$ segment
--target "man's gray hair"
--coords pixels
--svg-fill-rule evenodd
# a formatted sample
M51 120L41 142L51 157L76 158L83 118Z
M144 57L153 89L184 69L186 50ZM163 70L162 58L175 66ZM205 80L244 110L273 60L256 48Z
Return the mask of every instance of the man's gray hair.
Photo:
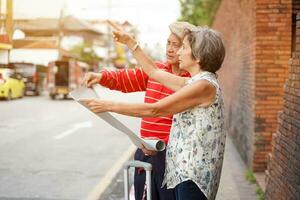
M169 25L169 30L170 28L171 33L175 34L176 36L182 40L183 40L184 34L185 34L185 30L187 30L191 31L196 29L197 27L192 24L189 23L185 21L176 21L178 22L174 22Z
M225 55L225 48L223 42L219 33L207 27L196 27L198 28L191 31L191 30L186 29L186 35L191 47L193 59L199 59L200 61L200 66L202 70L208 71L214 73L218 70L219 70L223 62Z

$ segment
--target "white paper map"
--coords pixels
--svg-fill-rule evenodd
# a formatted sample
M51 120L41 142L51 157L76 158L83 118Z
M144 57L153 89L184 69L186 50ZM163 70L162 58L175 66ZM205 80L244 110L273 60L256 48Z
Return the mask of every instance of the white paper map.
M115 128L120 131L126 134L130 139L137 147L141 148L141 144L143 144L146 148L151 150L160 151L164 150L166 145L165 145L164 141L160 140L146 139L141 138L137 135L130 129L116 118L108 112L104 112L106 113L99 113L101 114L93 113L95 114ZM93 89L84 87L80 87L70 92L70 96L76 101L92 112L81 100L86 99L100 99L100 95L98 91L100 91L100 86L98 85L94 85Z

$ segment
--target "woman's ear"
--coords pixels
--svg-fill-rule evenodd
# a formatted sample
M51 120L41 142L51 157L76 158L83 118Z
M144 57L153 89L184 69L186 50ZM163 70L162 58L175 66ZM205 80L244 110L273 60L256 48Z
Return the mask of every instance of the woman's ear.
M197 62L201 70L201 68L202 68L200 59L197 59Z

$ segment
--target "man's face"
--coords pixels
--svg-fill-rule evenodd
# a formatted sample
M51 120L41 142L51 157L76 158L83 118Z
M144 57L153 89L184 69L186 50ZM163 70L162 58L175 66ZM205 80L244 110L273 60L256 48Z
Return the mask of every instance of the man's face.
M180 49L181 45L181 41L175 34L171 33L169 37L168 37L166 49L166 53L167 61L168 63L173 65L175 64L179 64L179 60L178 58L177 51Z

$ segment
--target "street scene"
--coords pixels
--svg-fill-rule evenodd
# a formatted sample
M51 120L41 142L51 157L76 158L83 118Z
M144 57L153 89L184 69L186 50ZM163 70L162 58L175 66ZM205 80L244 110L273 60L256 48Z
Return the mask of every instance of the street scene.
M0 0L0 200L183 200L203 199L208 200L294 200L300 199L300 52L300 2L296 0L281 1L267 0L198 0L193 1L177 0L100 0ZM89 98L73 99L72 92L94 91L98 99ZM132 131L142 142L137 144L120 129ZM102 117L108 112L113 118ZM164 147L156 146L158 140Z
M0 199L85 199L94 188L105 176L118 160L128 152L132 145L128 138L123 134L112 128L106 123L93 114L88 112L80 105L70 100L64 100L54 101L47 97L44 96L40 97L28 97L13 101L5 102L1 101L0 108L1 112L0 123L1 140L0 144L1 152L0 160L1 164L0 177ZM125 120L134 127L140 122L138 120Z

